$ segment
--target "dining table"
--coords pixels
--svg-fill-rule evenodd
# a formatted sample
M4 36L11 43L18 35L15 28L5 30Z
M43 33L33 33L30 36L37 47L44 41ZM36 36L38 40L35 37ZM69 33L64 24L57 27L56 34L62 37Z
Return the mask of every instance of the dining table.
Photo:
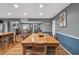
M46 54L44 55L47 55L47 47L50 46L54 46L55 48L55 54L56 54L58 46L59 46L59 41L58 41L52 36L46 33L32 33L31 35L26 38L22 41L23 53L24 55L26 52L25 53L26 49L27 46L32 46L33 48L33 44L39 43L40 44L45 44L46 48L45 51L46 49Z

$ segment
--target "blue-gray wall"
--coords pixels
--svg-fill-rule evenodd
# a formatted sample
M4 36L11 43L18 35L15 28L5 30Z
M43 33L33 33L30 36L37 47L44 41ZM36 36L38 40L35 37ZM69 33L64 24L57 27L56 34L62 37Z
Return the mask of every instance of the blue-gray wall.
M41 25L42 32L51 33L52 33L52 24L50 19L41 19L37 18L39 19L21 19L21 22L24 23L41 23L42 27Z
M75 55L79 55L79 45L78 47L79 43L79 3L74 3L70 5L59 13L59 14L54 17L54 18L56 21L56 36L57 36L59 41L62 46L72 54ZM59 23L60 23L59 19L59 15L65 10L67 11L67 27L63 27L61 28Z
M10 27L10 32L14 32L15 31L13 27L14 22L15 23L19 25L19 22L24 23L30 23L28 24L33 23L41 23L41 26L42 32L48 33L52 33L52 27L51 29L52 25L51 20L49 18L47 19L48 18L44 19L38 19L40 18L36 19L26 19L28 18L18 19L15 18L11 19L5 19L7 18L3 19L5 18L1 19L4 21L4 26L5 24L4 28L5 28L3 32L8 32L8 26L7 28L8 23L7 25L8 21L10 21L10 25L9 23ZM1 29L1 23L0 26L0 34L2 32ZM26 26L25 24L24 26Z
M55 17L56 21L56 32L60 32L66 34L74 36L79 37L79 2L78 4L76 3L77 4L74 3L72 4L65 9L67 12L67 27L61 28L59 25L59 16L61 13L61 12Z

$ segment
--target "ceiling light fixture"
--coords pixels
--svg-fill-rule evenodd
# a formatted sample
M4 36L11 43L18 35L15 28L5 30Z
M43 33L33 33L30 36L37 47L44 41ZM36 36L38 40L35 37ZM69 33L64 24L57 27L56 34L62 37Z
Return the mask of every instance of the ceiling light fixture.
M44 15L42 14L44 13L40 13L40 16Z
M11 13L8 13L8 15L11 15Z
M25 12L24 15L27 15Z
M16 4L14 4L14 7L16 8L20 7Z
M40 8L43 8L43 6L44 5L40 4Z

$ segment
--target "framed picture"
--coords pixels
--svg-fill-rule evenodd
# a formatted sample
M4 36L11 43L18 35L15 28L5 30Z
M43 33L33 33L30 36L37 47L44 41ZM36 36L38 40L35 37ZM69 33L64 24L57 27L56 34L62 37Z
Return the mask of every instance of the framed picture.
M67 16L66 11L63 11L60 15L59 17L60 21L60 27L67 27Z

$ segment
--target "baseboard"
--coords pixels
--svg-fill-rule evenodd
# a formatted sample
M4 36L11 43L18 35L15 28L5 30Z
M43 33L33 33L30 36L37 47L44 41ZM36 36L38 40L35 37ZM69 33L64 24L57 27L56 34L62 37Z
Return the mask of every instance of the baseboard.
M65 50L65 51L71 55L73 55L61 45L59 46Z

